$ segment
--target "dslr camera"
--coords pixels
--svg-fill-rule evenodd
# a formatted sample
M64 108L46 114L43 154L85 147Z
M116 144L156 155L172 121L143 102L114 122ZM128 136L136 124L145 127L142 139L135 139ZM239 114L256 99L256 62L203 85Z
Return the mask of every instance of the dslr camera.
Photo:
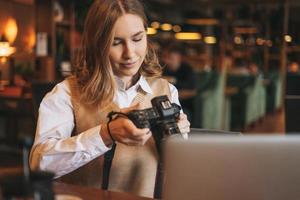
M127 114L128 118L139 128L150 128L156 143L159 145L161 140L165 136L181 133L177 125L177 121L179 118L181 107L175 103L171 103L166 95L162 96L155 97L151 100L152 108L141 110L134 110L128 113Z

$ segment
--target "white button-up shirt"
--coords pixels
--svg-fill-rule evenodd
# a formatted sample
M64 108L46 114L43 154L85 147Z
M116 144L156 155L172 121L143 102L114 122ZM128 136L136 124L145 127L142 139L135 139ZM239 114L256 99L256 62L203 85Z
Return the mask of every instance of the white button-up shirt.
M109 150L110 148L105 145L100 135L101 125L89 129L76 136L70 137L74 128L74 120L73 107L71 102L70 89L67 81L63 81L55 86L52 91L45 96L40 105L34 144L31 151L30 160L30 165L32 169L37 169L51 171L55 173L55 178L62 176L73 171ZM113 101L121 108L125 108L130 106L137 93L138 86L148 93L153 93L148 83L142 75L138 82L133 86L126 90L124 84L120 79L116 78L117 86L117 91ZM172 98L171 97L171 102L179 104L178 95L178 91L173 85L169 84Z

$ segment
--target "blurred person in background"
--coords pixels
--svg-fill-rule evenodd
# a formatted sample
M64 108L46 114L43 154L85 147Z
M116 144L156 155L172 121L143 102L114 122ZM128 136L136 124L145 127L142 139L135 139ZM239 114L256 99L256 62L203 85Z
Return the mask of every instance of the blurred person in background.
M230 50L226 50L222 58L221 67L222 70L229 71L231 70L233 63L233 59L232 54Z
M252 61L250 61L248 66L249 72L250 74L254 75L258 75L262 73L260 69L259 68L258 64L256 62Z
M193 98L196 94L196 78L195 73L191 65L183 61L183 52L182 47L176 44L172 44L162 52L162 60L165 66L164 65L163 77L169 81L170 83L174 84L177 89L178 89L180 102L184 111L188 116L189 121L193 120L192 119L194 109L193 106Z
M249 67L248 66L248 62L244 59L240 58L236 58L234 62L233 66L229 72L230 74L241 75L250 75Z

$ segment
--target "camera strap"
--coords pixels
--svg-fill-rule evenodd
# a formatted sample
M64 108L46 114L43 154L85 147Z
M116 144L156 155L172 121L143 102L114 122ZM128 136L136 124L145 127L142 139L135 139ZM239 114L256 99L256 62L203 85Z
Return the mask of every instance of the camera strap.
M103 173L102 185L102 189L106 190L108 189L109 181L110 170L111 168L112 162L114 155L116 147L116 143L113 143L111 150L110 150L104 154L104 158Z
M154 191L154 195L153 193L155 199L161 199L162 195L163 179L164 173L163 168L163 164L161 159L159 159L157 167L155 183Z
M116 145L115 140L112 145L112 148L104 154L104 158L103 171L102 185L102 189L107 190L108 188L109 183L109 179L110 171L112 163L113 160L116 147ZM119 115L123 115L127 116L124 113L112 111L106 116L110 119L109 120L107 124L107 128L109 129L109 123ZM112 137L110 131L111 130L108 130L110 135L110 137Z

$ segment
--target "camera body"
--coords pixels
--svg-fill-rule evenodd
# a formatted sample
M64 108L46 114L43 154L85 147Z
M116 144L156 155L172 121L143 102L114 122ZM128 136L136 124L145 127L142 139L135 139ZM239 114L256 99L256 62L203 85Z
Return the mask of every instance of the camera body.
M162 138L169 135L181 133L177 125L177 121L179 118L181 107L175 103L171 103L166 95L162 96L155 97L151 100L152 108L148 108L143 110L134 110L128 113L127 114L128 118L133 121L134 124L139 128L150 128L151 131L157 144L159 144Z

